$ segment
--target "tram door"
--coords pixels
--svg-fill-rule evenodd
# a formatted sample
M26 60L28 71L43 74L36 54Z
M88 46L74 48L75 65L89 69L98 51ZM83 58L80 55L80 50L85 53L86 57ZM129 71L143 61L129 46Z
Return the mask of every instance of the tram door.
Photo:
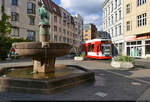
M99 55L100 51L100 42L96 42L98 43L95 43L96 51L97 55Z

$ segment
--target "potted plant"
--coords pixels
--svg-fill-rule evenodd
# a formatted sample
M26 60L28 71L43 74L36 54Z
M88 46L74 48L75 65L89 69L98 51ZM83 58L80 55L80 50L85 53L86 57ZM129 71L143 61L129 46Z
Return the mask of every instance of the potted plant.
M119 56L114 58L113 59L111 63L111 66L115 68L125 68L126 69L133 68L135 64L135 59L133 57L123 56Z
M83 53L78 56L75 56L74 59L75 60L83 61L85 58L85 54Z

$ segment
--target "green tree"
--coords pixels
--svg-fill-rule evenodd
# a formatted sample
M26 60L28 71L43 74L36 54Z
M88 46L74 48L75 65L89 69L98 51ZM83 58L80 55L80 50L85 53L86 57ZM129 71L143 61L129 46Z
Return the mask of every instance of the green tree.
M4 59L7 55L7 54L9 51L7 43L7 36L6 35L11 33L11 29L12 27L10 21L9 23L10 16L8 16L5 12L4 6L0 7L2 8L1 11L2 14L0 22L0 59Z
M12 33L11 32L12 25L11 24L9 21L10 20L10 16L8 16L5 12L4 6L0 7L3 8L1 10L2 14L0 22L0 34L2 37L3 38L8 34ZM2 40L3 40L3 39L2 38Z

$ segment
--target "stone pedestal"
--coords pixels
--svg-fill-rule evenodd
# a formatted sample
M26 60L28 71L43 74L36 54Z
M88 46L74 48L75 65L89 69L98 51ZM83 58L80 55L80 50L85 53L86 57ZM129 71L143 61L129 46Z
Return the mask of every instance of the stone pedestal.
M40 25L40 42L49 42L50 36L49 37L49 32L50 26L48 25Z
M54 73L55 71L55 62L56 58L49 58L39 57L41 58L37 57L34 57L33 60L33 66L34 64L33 70L34 72L45 73Z

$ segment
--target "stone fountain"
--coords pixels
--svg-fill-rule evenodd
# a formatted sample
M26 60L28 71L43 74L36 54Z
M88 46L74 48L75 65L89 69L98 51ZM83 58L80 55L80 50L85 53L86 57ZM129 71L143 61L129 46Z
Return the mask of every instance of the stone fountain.
M94 72L92 72L86 69L79 66L69 65L55 65L55 63L56 57L65 56L63 55L69 54L69 52L72 47L71 45L64 43L53 43L49 42L49 31L50 27L49 22L49 15L44 5L39 9L40 23L39 22L40 31L40 42L32 42L14 43L13 46L16 50L20 57L21 56L27 57L31 57L33 61L33 65L31 66L23 66L7 68L0 69L0 92L4 92L9 91L13 92L34 93L42 93L47 94L65 89L81 84L81 83L94 81Z

